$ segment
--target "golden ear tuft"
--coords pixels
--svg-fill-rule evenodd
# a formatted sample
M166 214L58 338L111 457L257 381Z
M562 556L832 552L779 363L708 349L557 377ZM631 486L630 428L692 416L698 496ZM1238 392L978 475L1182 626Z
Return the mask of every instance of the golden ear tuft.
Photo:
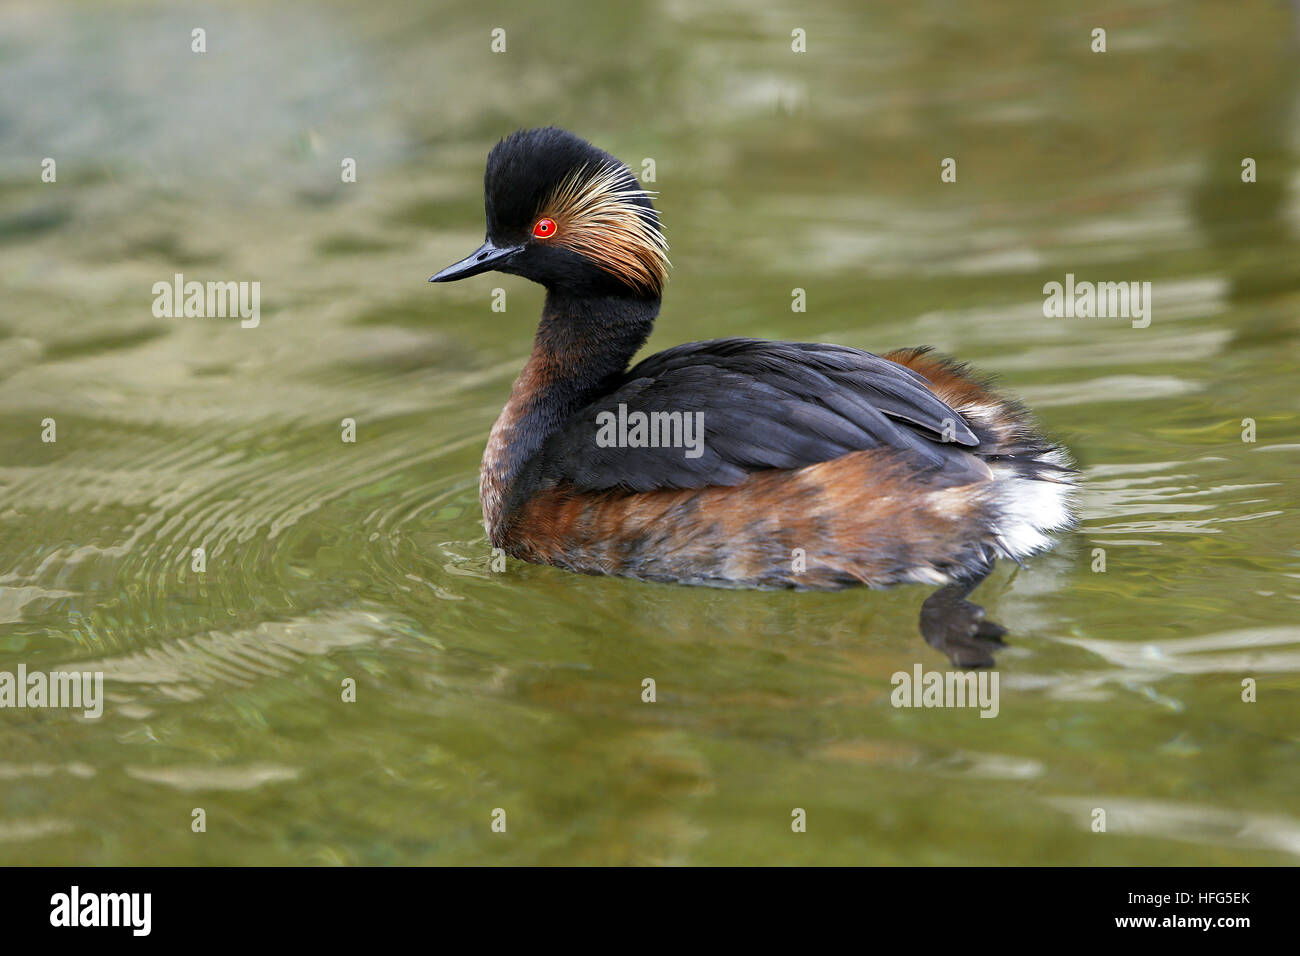
M634 288L657 295L661 291L670 266L667 243L652 211L636 202L653 194L634 185L630 173L618 164L607 164L593 172L582 166L560 184L538 214L555 220L558 226L554 242L581 254Z

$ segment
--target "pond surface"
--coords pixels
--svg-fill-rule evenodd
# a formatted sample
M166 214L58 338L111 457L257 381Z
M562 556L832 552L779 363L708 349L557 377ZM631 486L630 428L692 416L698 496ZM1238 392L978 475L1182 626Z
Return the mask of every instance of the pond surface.
M963 4L739 3L520 4L515 14L475 4L210 4L200 16L165 4L24 3L6 5L0 51L0 671L102 670L106 700L99 720L56 709L0 710L0 863L405 864L449 863L1295 864L1300 856L1300 565L1297 561L1297 315L1300 305L1297 11L1276 2L1114 4L1102 19L1063 2ZM892 674L948 667L915 633L922 588L801 594L710 591L587 577L513 562L494 572L477 499L477 467L486 435L529 348L542 291L511 276L432 287L424 280L482 240L482 159L501 134L545 122L567 126L633 164L652 158L675 267L651 349L731 334L835 342L876 351L927 343L999 376L1078 457L1086 476L1081 528L1023 569L1003 565L975 596L1012 633L999 661L1000 713L891 707ZM261 282L261 320L154 317L152 285L185 279ZM1043 317L1044 282L1151 281L1152 320ZM357 183L341 183L342 158L357 160ZM957 159L957 182L939 181L943 158ZM40 182L42 158L57 160L57 182ZM207 53L190 52L193 28L206 29ZM1107 52L1090 51L1093 28L1107 29ZM807 833L791 833L792 809L807 811ZM1257 182L1241 182L1243 157L1257 161ZM490 52L495 27L506 29L506 53Z

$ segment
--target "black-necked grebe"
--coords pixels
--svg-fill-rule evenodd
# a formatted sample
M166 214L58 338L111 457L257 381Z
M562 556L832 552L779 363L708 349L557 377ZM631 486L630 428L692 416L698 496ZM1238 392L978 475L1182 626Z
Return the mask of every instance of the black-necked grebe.
M1051 546L1046 532L1070 526L1074 476L1066 451L1042 436L1023 407L998 395L963 367L918 347L876 355L837 345L726 339L679 345L627 367L651 332L668 266L667 245L651 200L624 163L561 128L519 131L495 145L485 172L486 242L429 281L450 281L492 270L519 275L544 285L546 298L533 350L490 434L482 464L480 494L490 542L517 558L582 572L726 587L826 589L918 582L941 586L921 607L921 633L958 666L988 666L1004 631L964 598L989 573L997 557L1019 559Z

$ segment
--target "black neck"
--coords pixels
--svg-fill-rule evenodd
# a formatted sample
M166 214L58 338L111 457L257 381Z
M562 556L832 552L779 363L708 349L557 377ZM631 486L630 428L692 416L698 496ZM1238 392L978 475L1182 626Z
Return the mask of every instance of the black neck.
M609 390L650 335L660 301L615 297L570 296L553 290L548 292L529 364L533 373L526 417L514 434L528 457L575 412Z
M503 498L516 502L533 490L521 474L549 437L562 427L577 411L611 390L649 335L660 306L660 299L625 296L578 296L549 289L530 359L516 382L511 398L498 423L500 446L495 456L484 460L485 478L502 492ZM535 478L537 468L529 469Z
M575 399L583 396L588 402L608 379L624 371L632 357L648 339L660 306L659 298L638 298L622 296L579 296L550 289L547 294L535 340L533 355L546 357L558 373L553 383L556 399L563 394Z

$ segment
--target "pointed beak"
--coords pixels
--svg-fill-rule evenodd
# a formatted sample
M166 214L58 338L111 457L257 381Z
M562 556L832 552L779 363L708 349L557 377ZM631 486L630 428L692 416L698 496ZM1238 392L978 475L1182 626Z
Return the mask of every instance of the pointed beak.
M488 240L476 250L465 258L445 268L430 278L429 282L444 282L458 280L496 269L511 257L522 250L523 246L514 246L498 247Z

